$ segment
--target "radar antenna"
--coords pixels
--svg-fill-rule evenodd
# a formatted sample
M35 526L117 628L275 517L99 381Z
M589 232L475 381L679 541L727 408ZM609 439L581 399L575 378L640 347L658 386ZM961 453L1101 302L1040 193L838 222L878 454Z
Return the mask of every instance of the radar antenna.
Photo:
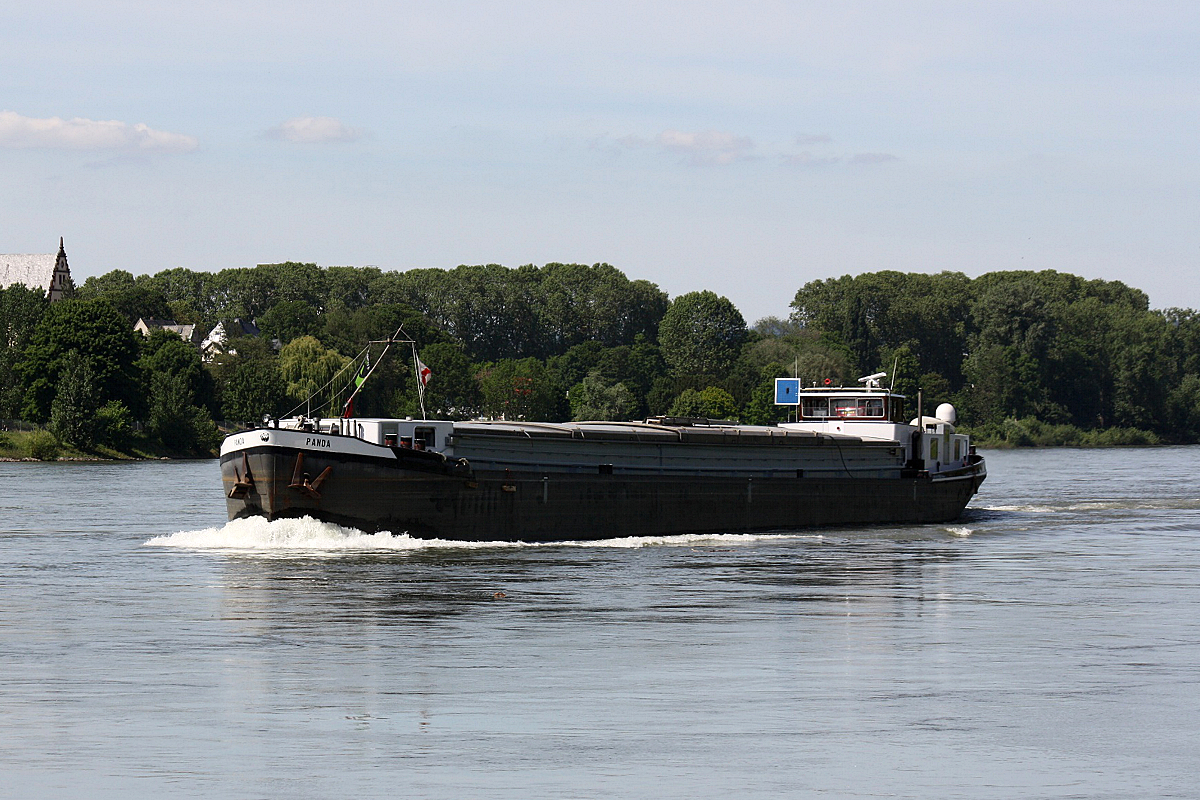
M880 380L888 374L885 372L878 372L871 375L858 378L858 383L865 383L865 388L872 389L880 389Z

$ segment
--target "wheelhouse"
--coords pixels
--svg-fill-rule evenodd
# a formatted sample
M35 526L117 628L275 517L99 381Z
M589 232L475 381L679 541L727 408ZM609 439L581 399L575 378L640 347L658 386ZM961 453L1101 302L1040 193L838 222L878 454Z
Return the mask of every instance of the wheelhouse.
M879 387L877 378L863 379L868 385L861 387L801 387L799 379L789 378L776 379L776 404L796 408L798 420L816 422L840 421L851 422L886 422L901 423L905 421L905 396Z

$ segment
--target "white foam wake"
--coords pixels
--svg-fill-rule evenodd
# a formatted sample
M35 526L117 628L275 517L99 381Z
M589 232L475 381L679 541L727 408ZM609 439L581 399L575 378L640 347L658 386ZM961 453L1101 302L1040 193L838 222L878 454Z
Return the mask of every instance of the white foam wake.
M591 541L568 541L545 544L496 541L471 542L415 538L406 533L396 534L385 532L371 534L306 517L271 521L258 517L232 520L223 527L181 532L155 537L144 543L148 546L251 553L298 554L332 554L354 552L401 552L445 548L468 549L536 547L540 546L630 548L659 546L737 545L769 540L796 539L821 540L820 535L784 534L693 534L669 536L624 537Z
M387 532L369 534L362 531L316 520L310 517L269 521L259 516L233 520L221 527L179 532L150 539L144 544L151 546L258 552L332 552L418 549L423 543L406 535L394 536Z
M1054 505L1038 504L1008 504L972 505L972 509L987 511L1038 513L1105 511L1172 510L1188 510L1200 508L1200 499L1192 498L1170 498L1156 499L1121 498L1102 500L1087 500Z
M987 511L1022 512L1033 513L1054 513L1062 509L1046 505L1025 504L1025 505L1002 504L998 505L982 505L972 506L972 508Z

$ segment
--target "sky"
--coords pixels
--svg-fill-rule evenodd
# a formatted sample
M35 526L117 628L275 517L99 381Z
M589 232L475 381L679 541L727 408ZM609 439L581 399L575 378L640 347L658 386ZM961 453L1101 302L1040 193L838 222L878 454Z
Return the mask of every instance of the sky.
M1146 291L1154 308L1200 306L1200 4L1194 2L755 2L305 2L0 1L0 253L52 252L63 236L76 282L120 268L140 275L179 266L207 271L288 260L400 270L473 264L609 263L674 295L708 288L733 300L748 320L787 315L796 290L809 281L885 269L916 272L1052 269L1130 284Z

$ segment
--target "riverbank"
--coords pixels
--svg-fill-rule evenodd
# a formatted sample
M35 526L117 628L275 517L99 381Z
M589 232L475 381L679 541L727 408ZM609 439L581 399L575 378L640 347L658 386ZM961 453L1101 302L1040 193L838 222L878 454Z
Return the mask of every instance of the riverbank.
M0 431L0 462L37 462L56 461L79 462L98 462L197 459L216 458L217 452L195 453L183 453L167 449L148 437L138 434L132 434L127 445L121 449L99 444L92 450L83 450L66 443L61 442L47 430L25 430Z
M1008 449L1034 447L1079 447L1094 448L1128 446L1150 446L1166 444L1161 437L1152 432L1135 428L1114 427L1086 430L1070 424L1049 424L1034 418L1009 418L998 424L976 428L961 427L958 432L969 434L974 445L984 449Z

